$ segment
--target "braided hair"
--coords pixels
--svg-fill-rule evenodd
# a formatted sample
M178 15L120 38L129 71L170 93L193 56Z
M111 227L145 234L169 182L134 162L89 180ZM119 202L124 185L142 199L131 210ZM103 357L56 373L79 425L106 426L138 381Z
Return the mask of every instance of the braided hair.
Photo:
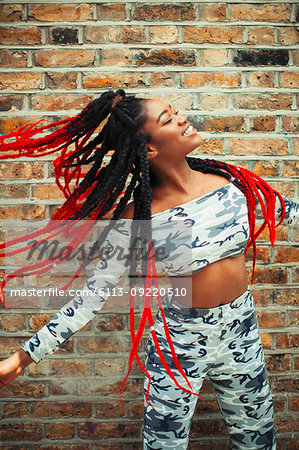
M22 127L17 131L0 137L0 159L24 157L39 157L59 152L59 156L53 161L56 183L65 195L66 200L43 229L1 244L0 250L47 233L53 236L60 232L66 234L72 224L79 221L79 226L72 237L71 248L75 251L90 229L94 220L103 218L109 213L113 212L112 219L118 219L133 195L134 201L134 214L132 223L131 244L141 232L141 221L144 228L141 236L146 236L147 246L147 257L142 259L142 272L145 276L145 287L151 287L152 281L157 287L157 278L153 253L151 221L152 184L154 180L154 174L149 166L146 145L151 138L142 132L142 128L147 119L145 107L146 100L132 96L126 96L124 90L120 89L115 92L109 90L90 103L77 116L46 124L42 121ZM280 199L283 206L282 222L285 212L283 198L263 180L248 170L216 160L185 157L191 168L198 171L217 174L233 181L247 198L250 235L246 250L253 246L253 275L256 257L256 238L268 225L272 246L275 239L275 208L276 194ZM134 300L131 294L130 309L130 326L132 345L129 357L129 369L120 389L120 396L135 359L142 370L149 378L146 400L148 402L150 376L138 357L138 348L145 326L148 321L157 351L165 368L175 384L186 392L199 396L192 388L176 356L159 295L158 299L167 338L175 365L186 381L189 389L185 388L179 384L164 357L159 345L155 330L150 304L150 297L145 295L143 311L136 334L134 324ZM5 276L0 288L0 297L4 304L3 291L6 281L12 278L44 273L64 260L61 256L59 260L47 259L32 265L21 268ZM255 212L256 196L260 203L264 216L264 222L256 231L255 226ZM133 257L130 263L130 288L134 287L134 280L137 274L137 261ZM77 277L87 263L85 259L63 290ZM101 234L98 244L103 243L111 225ZM57 221L65 221L62 231L58 229ZM27 250L28 246L11 252L10 255ZM110 154L110 160L107 165L105 160ZM81 171L87 169L86 173Z

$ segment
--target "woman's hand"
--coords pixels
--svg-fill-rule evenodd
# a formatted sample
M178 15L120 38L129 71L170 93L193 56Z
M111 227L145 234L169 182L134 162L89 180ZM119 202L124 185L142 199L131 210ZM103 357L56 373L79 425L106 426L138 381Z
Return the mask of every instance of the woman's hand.
M0 389L4 387L12 381L22 374L26 366L33 362L33 359L27 355L23 349L20 349L8 358L0 362Z

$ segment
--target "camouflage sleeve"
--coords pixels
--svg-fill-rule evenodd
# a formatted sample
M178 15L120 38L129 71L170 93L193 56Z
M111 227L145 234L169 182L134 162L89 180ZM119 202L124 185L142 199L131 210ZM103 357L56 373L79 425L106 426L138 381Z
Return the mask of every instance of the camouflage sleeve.
M293 223L298 223L299 219L299 202L290 199L286 196L282 195L285 205L285 214L284 223L292 224ZM278 196L276 196L275 209L275 217L278 222L282 215L283 208L280 200ZM263 219L263 215L262 208L258 199L256 195L256 209L255 211L257 219ZM265 200L264 195L260 192L261 197Z

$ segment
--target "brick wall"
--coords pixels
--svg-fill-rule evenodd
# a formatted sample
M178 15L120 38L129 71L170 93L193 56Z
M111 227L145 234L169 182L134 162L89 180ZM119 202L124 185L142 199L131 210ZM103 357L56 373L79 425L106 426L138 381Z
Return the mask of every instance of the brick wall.
M129 92L166 100L193 119L205 141L200 154L242 165L256 172L289 197L298 197L298 118L296 111L299 51L296 46L296 1L221 1L133 1L25 1L15 2L4 0L0 6L1 33L0 48L0 126L3 133L44 117L51 120L75 114L89 101L108 88L124 87ZM128 316L106 309L51 358L37 365L32 365L21 378L0 392L2 419L0 433L3 448L92 449L141 449L140 431L142 418L142 373L135 368L126 386L124 395L127 418L121 415L118 396L120 383L126 371L129 345ZM265 234L260 242L254 292L271 385L274 393L279 450L298 448L298 401L295 370L299 368L298 346L298 269L295 264L299 257L294 245L299 233L295 228L283 226L279 228L277 247L270 249ZM49 218L63 199L54 184L50 160L45 157L36 161L32 159L0 162L1 218ZM229 449L225 431L210 384L205 382L203 390L204 400L198 403L190 436L190 449ZM2 310L0 321L0 351L2 356L11 354L27 338L40 328L55 312L47 310Z

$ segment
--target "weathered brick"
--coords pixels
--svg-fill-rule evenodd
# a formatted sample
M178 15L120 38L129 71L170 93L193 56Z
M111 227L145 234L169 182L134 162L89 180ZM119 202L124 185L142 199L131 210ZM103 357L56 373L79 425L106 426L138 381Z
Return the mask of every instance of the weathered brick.
M290 398L290 409L296 411L298 411L299 409L299 398L297 397L295 398Z
M205 116L202 121L197 123L199 131L220 132L242 132L246 131L244 117L240 116L221 117L217 117Z
M124 4L104 4L96 6L98 7L98 20L109 21L124 21L126 18L126 5Z
M292 96L288 94L264 94L232 94L232 99L234 108L239 109L239 108L250 109L261 109L268 110L287 109L291 109L292 101ZM251 81L249 82L253 81L253 83L257 80L257 76L253 76ZM273 82L272 78L271 85ZM269 77L266 79L269 80Z
M275 130L276 118L275 116L254 116L252 119L252 130L255 131L273 131Z
M299 258L299 249L295 247L291 248L289 247L287 248L283 247L279 247L276 249L276 253L275 262L279 263L283 263L298 262ZM298 165L299 167L299 162Z
M297 334L289 334L285 335L279 335L277 338L277 347L281 349L294 348L298 348L299 344L299 335Z
M224 94L202 94L200 97L199 102L199 106L201 110L214 110L225 109L227 108L228 100L228 96Z
M231 21L250 21L273 22L285 22L290 20L290 5L275 5L259 4L258 6L255 4L249 4L245 5L237 4L231 4Z
M150 42L154 44L159 43L164 43L173 44L178 42L178 27L173 25L169 25L165 26L162 25L158 26L152 26L149 28L150 32Z
M15 73L11 72L10 73L6 72L7 73L0 73L0 89L11 89L15 90L30 89L36 89L40 88L41 84L41 74L37 73L19 72Z
M134 6L132 13L132 20L147 21L182 21L191 20L195 19L195 13L194 8L192 4L187 5L181 4L174 5L168 4L161 4L157 5L149 4L140 4Z
M97 317L95 323L95 327L97 331L101 332L117 330L118 331L124 330L124 322L125 318L123 315L117 314L102 314L98 316Z
M90 361L68 360L53 360L43 361L36 365L36 364L29 366L30 373L33 377L40 376L50 376L54 375L57 377L61 377L70 376L74 377L79 376L85 376L90 375L91 365Z
M275 426L277 430L278 433L294 432L298 427L298 418L293 415L281 417L278 416L275 421Z
M52 72L47 72L47 84L49 88L54 90L59 89L76 89L77 87L77 77L78 77L77 73L73 72L60 73Z
M288 153L286 141L283 139L277 139L273 138L263 139L233 138L230 143L231 153L234 154L249 154L280 155L286 154Z
M260 334L260 335L263 348L265 348L270 349L272 345L272 338L271 334L263 333Z
M127 336L121 335L119 337L114 334L112 337L110 334L107 336L99 336L96 338L82 338L78 344L78 353L83 353L104 352L111 353L127 351L131 348L131 344L129 339Z
M24 440L28 442L41 439L42 435L41 424L27 423L14 423L9 424L9 423L2 424L0 430L0 439L3 441L7 440L10 441L10 440L17 441L17 440L24 441Z
M250 27L248 31L248 43L257 44L274 44L275 40L274 29L273 27Z
M278 176L279 174L279 163L276 161L272 160L270 161L259 161L254 163L253 170L254 173L262 177L271 176Z
M204 419L198 418L200 419L194 419L192 423L189 436L192 438L207 436L210 437L211 435L216 436L222 436L227 434L227 433L224 421L219 421L219 419Z
M136 63L138 66L151 65L173 65L196 66L196 59L195 55L194 50L186 50L156 49L158 50L141 51L137 53L136 58Z
M92 4L84 3L78 5L74 4L56 5L35 4L30 6L29 20L44 22L71 21L87 21L93 19L93 11Z
M283 175L287 177L299 176L298 175L299 165L298 161L286 161L284 162L283 171Z
M299 35L298 30L294 27L289 27L285 28L279 28L279 38L278 40L280 44L284 45L288 45L297 44L299 39Z
M299 382L298 377L294 378L290 376L285 376L285 375L281 377L277 377L273 379L271 384L273 392L280 392L278 393L287 392L294 392L299 391Z
M33 28L25 27L0 27L1 43L3 45L36 45L41 44L41 33L39 29L32 27Z
M31 118L27 116L26 118L0 118L0 127L1 133L6 134L16 130L25 125L27 125L32 124L36 122L36 117L31 117Z
M179 78L179 74L174 72L155 72L150 74L150 86L155 87L177 87L179 83L178 78Z
M37 94L33 96L32 103L33 109L39 110L52 111L64 110L73 109L81 110L93 99L92 96L87 95L65 94L60 95L56 94L50 95Z
M2 67L15 68L22 68L27 67L28 53L28 51L22 50L14 50L4 49L0 51L1 59L1 65Z
M13 402L13 400L12 399L10 403L3 403L2 409L3 411L3 418L11 418L24 417L28 417L29 415L28 408L28 404L25 402Z
M298 88L299 86L299 73L297 72L282 72L280 75L280 87L285 88Z
M208 86L209 87L232 87L239 86L241 82L240 74L230 73L228 74L220 72L205 72L203 73L186 73L184 76L184 83L186 87Z
M18 380L11 383L0 390L0 397L2 398L6 397L13 398L29 398L31 397L36 398L43 397L45 393L45 387L43 383L39 383L30 381L31 382L25 381L20 381L20 377Z
M205 49L207 50L203 50L203 63L206 65L226 65L228 62L227 50L225 49Z
M262 328L271 328L280 327L285 325L285 313L283 312L260 311L258 311L258 312L258 319L259 327Z
M35 205L23 205L19 206L14 206L0 207L0 220L27 220L32 219L41 220L45 218L45 206Z
M112 378L107 383L107 377L97 377L93 382L87 381L82 382L80 386L80 393L88 395L95 395L95 394L104 396L111 395L115 395L115 393L119 393L119 391L123 381L123 376L120 380L116 381ZM141 395L141 386L140 382L136 380L128 379L126 383L121 397L125 398L134 397Z
M4 5L0 6L0 22L14 22L21 21L22 19L22 14L23 8L22 4L14 4L10 5Z
M290 325L296 326L296 328L299 324L299 310L295 311L290 311L291 313L290 321Z
M299 120L298 116L282 116L282 130L285 131L293 133L298 133L299 131Z
M145 42L146 40L144 27L136 26L99 26L95 27L89 27L86 32L85 39L87 43L99 44L100 43L132 43Z
M33 409L33 416L36 417L72 417L87 417L91 416L92 412L92 406L90 403L79 401L74 402L70 401L66 402L53 402L48 401L44 402L35 402Z
M199 150L200 153L215 154L221 154L224 152L223 147L223 142L218 139L213 138L211 139L206 139L200 147Z
M49 424L45 424L45 435L47 438L58 439L70 439L74 437L75 433L75 424L71 423L47 423Z
M30 328L34 331L38 331L40 329L49 322L52 317L52 315L42 314L44 315L34 315L30 317L29 324Z
M188 26L190 25L184 27L184 42L191 43L229 43L241 43L243 39L243 31L241 27L236 27L230 28L226 27L204 26Z
M132 60L130 51L126 49L103 49L102 52L102 59L101 64L104 66L118 66L118 67L131 65Z
M37 66L46 67L70 67L91 66L94 64L95 56L95 51L91 50L81 49L72 49L54 50L48 49L50 50L37 50L35 59Z
M0 111L19 110L23 109L24 97L21 95L3 95L1 96L0 97Z
M289 355L281 354L276 354L274 355L266 355L265 359L267 368L267 370L272 371L284 372L290 370L290 357Z
M248 82L249 86L254 87L273 87L274 85L274 76L273 72L250 72L248 75Z
M2 314L0 321L1 329L8 331L20 331L24 329L24 318L22 315L12 314Z
M93 438L101 439L122 438L135 438L136 436L140 436L141 430L141 423L129 422L118 422L114 421L113 423L100 423L87 421L84 423L79 424L79 433L80 437L84 439Z
M268 49L266 50L254 49L252 50L237 50L236 55L233 59L234 63L239 66L248 66L269 65L273 66L277 65L280 66L284 66L288 65L289 58L288 51L283 49L277 50Z
M55 28L51 30L50 41L50 43L61 45L69 44L73 45L78 43L78 29L74 28L69 28L66 27L62 28Z
M268 247L264 247L258 246L257 251L257 262L268 263L270 262L270 250ZM246 256L248 257L249 261L252 261L253 257L253 253L252 248L250 248L247 253Z
M16 198L26 198L28 194L28 187L25 185L7 185L4 184L0 185L0 197L3 198L11 198L9 199Z
M33 162L0 162L0 179L12 179L19 178L17 179L23 178L27 179L34 178L43 178L44 174L43 173L43 162L37 162L31 161Z
M287 274L286 270L282 268L271 267L269 268L256 268L255 271L255 277L254 279L256 283L279 284L286 284L287 282ZM251 278L251 272L249 275L249 281Z
M220 21L225 21L226 19L226 4L221 4L215 3L217 4L200 4L199 7L200 20L203 21L213 21L211 22Z
M229 439L223 440L225 439L219 439L218 437L217 442L214 438L213 440L204 438L204 441L201 437L200 439L195 439L194 441L190 442L190 444L188 448L190 447L190 449L188 450L208 450L206 449L213 450L217 450L221 448L221 450L230 450L231 448L229 441Z
M128 72L116 73L104 73L98 72L96 73L88 73L84 75L83 80L83 86L88 89L99 88L119 88L120 86L132 88L137 87L141 87L147 85L145 80L146 74L140 72L132 73Z
M116 376L123 374L126 366L126 364L124 360L120 358L116 358L118 359L110 360L106 359L106 360L99 361L99 360L95 362L95 371L96 375L105 376L109 376L112 374Z

